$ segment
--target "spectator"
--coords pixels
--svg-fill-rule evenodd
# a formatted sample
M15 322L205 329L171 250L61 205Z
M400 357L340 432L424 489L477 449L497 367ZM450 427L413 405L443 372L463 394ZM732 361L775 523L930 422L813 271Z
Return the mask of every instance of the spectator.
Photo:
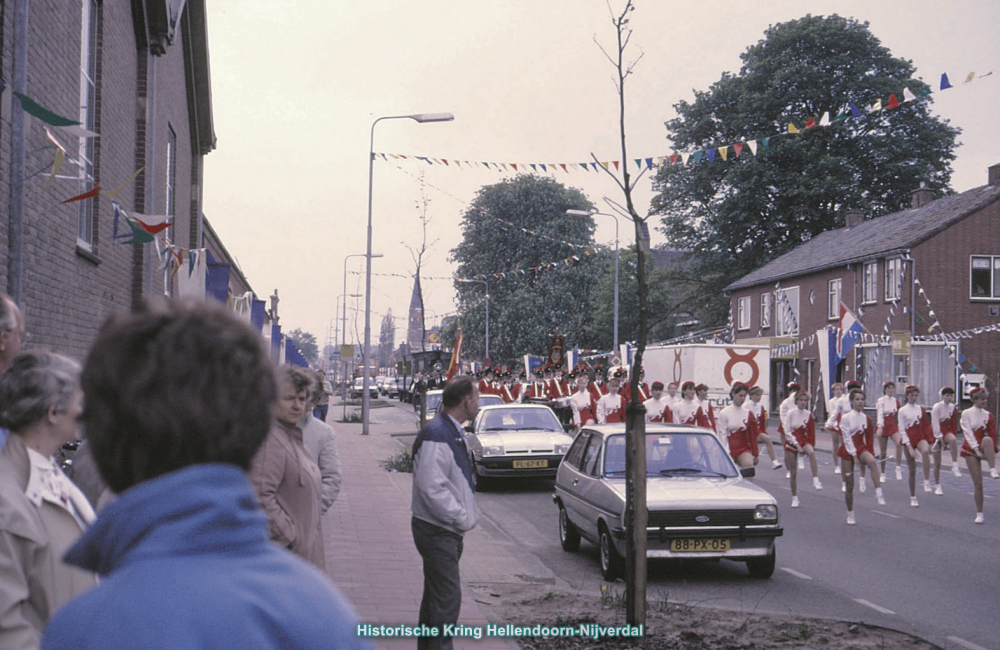
M331 426L319 419L307 409L307 413L299 423L303 433L303 443L308 453L315 461L319 468L322 483L321 506L321 516L325 514L335 501L340 490L342 478L334 430ZM317 381L313 383L312 403L322 392L321 383L324 379L321 373L317 373Z
M319 421L325 423L327 417L329 406L329 399L333 391L331 384L322 371L317 371L319 382L319 389L314 400L315 404L313 411L315 418Z
M18 307L8 295L0 292L0 374L6 369L19 351L23 342L26 338L24 320ZM9 433L7 429L0 425L0 448L4 445Z
M64 565L61 557L94 519L94 513L86 498L63 473L53 457L62 445L77 438L77 422L82 410L82 394L79 387L79 365L73 360L51 352L36 350L19 354L0 378L0 424L12 432L0 455L0 647L7 649L37 648L46 622L55 611L75 596L96 585L94 574Z
M302 429L298 425L307 411L307 404L314 381L311 371L289 365L282 365L278 370L278 396L275 419L270 432L254 458L250 473L250 479L261 506L269 520L269 533L272 540L325 571L320 515L321 477L317 463L304 447Z
M86 435L103 478L118 495L66 556L69 563L98 571L104 578L96 588L70 602L51 619L42 641L43 650L125 648L302 649L371 647L356 637L357 616L324 575L267 540L267 518L259 511L246 471L268 433L276 393L274 373L258 333L220 305L147 303L131 314L123 312L103 324L85 365L82 380L86 409L83 418Z

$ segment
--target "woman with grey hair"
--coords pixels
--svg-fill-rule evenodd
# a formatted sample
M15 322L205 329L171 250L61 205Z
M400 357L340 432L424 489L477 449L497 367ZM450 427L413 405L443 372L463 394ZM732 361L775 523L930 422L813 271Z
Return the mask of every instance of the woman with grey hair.
M86 498L63 473L53 457L62 445L77 439L77 422L82 412L82 394L79 384L80 367L75 361L52 352L33 350L19 353L0 378L0 425L12 433L0 454L0 647L18 649L37 648L47 619L64 603L97 584L94 575L66 565L62 560L64 553L94 519L94 513Z

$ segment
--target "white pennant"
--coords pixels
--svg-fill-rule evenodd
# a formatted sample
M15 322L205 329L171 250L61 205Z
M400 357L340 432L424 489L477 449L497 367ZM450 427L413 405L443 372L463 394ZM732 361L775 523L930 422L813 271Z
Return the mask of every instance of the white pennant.
M757 141L755 140L749 140L748 142L747 140L747 145L753 155L757 156Z

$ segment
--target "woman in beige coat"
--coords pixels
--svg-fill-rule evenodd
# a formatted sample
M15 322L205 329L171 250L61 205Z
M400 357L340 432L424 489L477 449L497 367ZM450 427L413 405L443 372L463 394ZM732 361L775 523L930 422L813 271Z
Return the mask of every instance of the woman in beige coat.
M77 421L82 412L82 394L78 383L80 366L72 360L51 352L34 350L20 353L0 378L0 425L12 432L0 455L0 647L7 649L37 649L46 620L64 603L97 584L94 575L68 566L61 561L64 553L94 519L94 513L86 498L63 473L53 457L63 444L77 439Z

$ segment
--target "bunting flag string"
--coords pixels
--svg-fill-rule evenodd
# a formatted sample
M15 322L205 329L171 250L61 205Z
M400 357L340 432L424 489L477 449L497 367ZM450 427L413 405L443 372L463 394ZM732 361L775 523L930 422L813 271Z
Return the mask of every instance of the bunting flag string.
M591 248L579 254L553 262L543 263L536 266L510 271L481 274L466 277L456 276L454 281L475 280L499 280L518 277L536 276L543 272L555 270L560 267L577 264L585 260L598 252L598 248Z
M677 163L685 165L692 159L695 164L705 160L711 165L718 158L725 162L729 160L730 149L735 153L735 161L746 147L753 156L769 151L772 140L781 136L800 135L813 128L837 125L851 118L860 118L895 109L908 102L913 102L933 94L933 89L929 85L918 95L905 87L898 93L891 93L886 101L879 97L863 111L853 102L849 102L837 112L831 122L828 111L823 113L817 123L815 116L806 116L798 125L794 122L788 122L777 132L768 136L745 140L719 146L715 145L693 152L680 152L632 159L637 171ZM487 169L501 172L542 173L599 172L601 168L610 171L612 165L616 171L627 161L615 160L595 162L526 163L474 161L395 153L372 152L372 158L387 161L417 161L432 165L442 165L455 169ZM969 72L962 85L991 76L994 71L983 73ZM938 92L953 88L945 72L941 76Z
M394 277L408 279L413 279L415 274L390 273L380 272L372 272L371 276L388 277ZM451 276L426 276L420 275L420 281L429 280L444 280L451 281L455 278ZM363 275L366 273L359 271L350 271L347 273L354 275Z

